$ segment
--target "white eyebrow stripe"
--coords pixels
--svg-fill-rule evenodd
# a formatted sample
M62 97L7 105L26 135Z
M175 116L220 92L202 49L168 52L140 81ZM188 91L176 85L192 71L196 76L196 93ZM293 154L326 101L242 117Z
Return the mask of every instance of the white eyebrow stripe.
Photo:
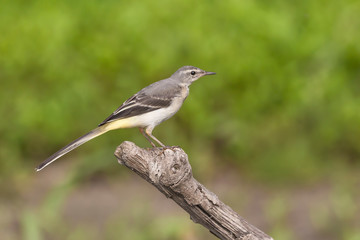
M198 69L188 69L190 70L185 70L185 73L189 73L193 71L198 72Z

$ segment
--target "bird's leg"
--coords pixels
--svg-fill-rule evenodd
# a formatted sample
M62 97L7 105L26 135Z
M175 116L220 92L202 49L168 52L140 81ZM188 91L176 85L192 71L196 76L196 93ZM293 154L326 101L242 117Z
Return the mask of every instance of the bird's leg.
M160 145L162 146L162 150L157 154L159 156L164 153L166 149L170 149L174 151L174 148L176 148L176 146L174 147L170 147L166 146L161 142L154 136L152 134L152 130L155 128L151 127L147 127L146 129L145 127L145 134L152 138L154 140Z
M166 146L162 143L155 137L152 135L152 133L153 127L149 127L145 128L145 133L158 143L159 145L165 148Z
M156 147L156 146L151 140L147 134L144 130L143 128L139 128L140 131L145 138L151 143L152 147Z

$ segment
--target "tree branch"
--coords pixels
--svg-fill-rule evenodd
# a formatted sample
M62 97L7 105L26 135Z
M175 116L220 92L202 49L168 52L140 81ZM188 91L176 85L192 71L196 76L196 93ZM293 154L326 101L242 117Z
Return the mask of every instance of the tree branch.
M195 179L193 178L192 171L187 155L180 147L174 147L165 149L161 148L144 149L137 146L131 142L125 141L116 149L115 154L120 164L124 165L136 173L141 177L153 185L166 196L174 201L188 213L193 221L202 225L208 229L216 236L221 239L261 240L271 240L272 238L260 230L249 223L230 208L218 199L218 197L207 189Z

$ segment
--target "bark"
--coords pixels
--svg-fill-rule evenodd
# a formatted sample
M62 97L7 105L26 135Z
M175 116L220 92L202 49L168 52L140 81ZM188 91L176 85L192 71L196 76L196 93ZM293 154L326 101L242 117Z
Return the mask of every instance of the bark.
M250 224L243 218L222 202L218 198L215 194L211 192L195 179L192 174L192 170L186 153L180 147L143 149L130 142L125 141L116 149L115 154L120 164L124 165L136 173L141 177L153 185L167 197L174 201L188 213L193 221L202 225L220 239L264 240L272 238L254 226Z

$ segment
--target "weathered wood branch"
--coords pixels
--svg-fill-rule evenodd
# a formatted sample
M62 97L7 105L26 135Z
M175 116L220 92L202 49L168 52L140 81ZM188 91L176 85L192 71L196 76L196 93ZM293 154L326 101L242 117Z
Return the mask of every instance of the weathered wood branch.
M189 213L191 218L195 223L199 223L208 229L216 236L221 239L261 240L269 240L273 239L257 228L247 222L247 221L218 199L218 197L207 189L195 179L193 178L192 171L187 155L180 147L174 147L166 149L160 148L144 149L137 146L134 143L125 141L116 150L115 154L120 164L124 165L136 173L141 177L153 185L160 191L175 202L187 212Z

